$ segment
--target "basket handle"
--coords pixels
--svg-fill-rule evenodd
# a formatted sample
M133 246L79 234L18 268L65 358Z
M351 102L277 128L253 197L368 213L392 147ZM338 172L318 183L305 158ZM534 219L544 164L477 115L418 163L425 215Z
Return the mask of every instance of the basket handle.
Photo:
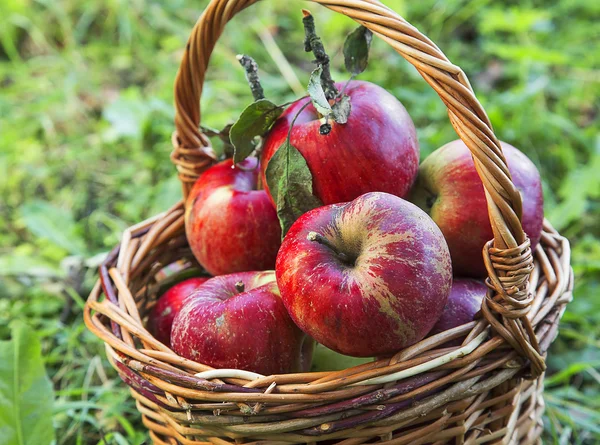
M488 294L482 305L482 313L498 333L525 358L530 360L532 375L537 376L544 371L545 365L537 340L527 314L532 303L532 296L529 290L529 276L534 265L529 241L521 226L522 203L520 194L514 185L498 140L494 134L490 121L476 97L464 72L450 61L436 45L400 16L377 0L310 0L351 18L391 45L394 49L416 68L425 80L438 94L448 109L450 121L459 136L471 151L477 171L484 185L494 240L484 247L484 258L488 272ZM211 53L226 24L239 12L259 0L212 0L196 24L188 41L175 83L176 131L173 136L174 150L171 156L183 185L183 191L185 198L199 174L215 160L215 156L206 137L200 131L200 100L205 74Z

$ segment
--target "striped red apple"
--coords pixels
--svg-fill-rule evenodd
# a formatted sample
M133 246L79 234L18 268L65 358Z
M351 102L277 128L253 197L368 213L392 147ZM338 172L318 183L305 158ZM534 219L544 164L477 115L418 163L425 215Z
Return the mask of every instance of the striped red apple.
M170 339L172 324L174 319L181 309L186 298L192 293L202 284L209 279L205 277L191 278L176 284L170 288L159 298L149 314L147 325L149 332L153 334L155 338L170 347Z
M452 258L454 274L458 276L483 277L487 275L481 251L486 243L494 237L489 219L484 189L475 167L470 151L460 139L447 144L430 154L421 164L418 177L409 199L427 212L440 228L447 242ZM523 203L522 227L530 239L533 250L539 241L543 223L543 198L540 175L534 164L521 151L506 143L501 143L504 155L514 183L521 194Z
M354 356L375 356L397 351L424 338L439 318L450 291L452 280L450 255L441 231L429 217L416 206L402 199L387 193L367 193L346 204L324 206L305 213L291 227L283 242L277 258L276 269L277 281L283 301L295 323L318 342L339 353Z
M292 322L280 297L273 270L264 272L245 272L226 275L212 278L201 286L190 296L173 322L171 341L173 350L183 357L218 368L231 368L252 371L267 375L306 370L310 368L313 341L309 338Z

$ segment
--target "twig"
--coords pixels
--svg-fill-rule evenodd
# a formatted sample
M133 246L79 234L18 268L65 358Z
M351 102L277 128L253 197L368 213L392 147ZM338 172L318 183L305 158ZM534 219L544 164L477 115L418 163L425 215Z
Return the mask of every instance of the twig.
M246 73L246 78L250 87L253 97L255 101L265 98L263 89L260 80L258 73L258 65L255 60L251 57L246 55L238 55L237 59L244 69Z
M330 59L325 50L322 42L316 33L314 18L309 10L303 9L303 22L305 33L305 38L304 43L306 52L313 52L316 60L316 63L322 67L321 80L326 97L328 100L332 100L338 96L338 91L331 76L330 69Z

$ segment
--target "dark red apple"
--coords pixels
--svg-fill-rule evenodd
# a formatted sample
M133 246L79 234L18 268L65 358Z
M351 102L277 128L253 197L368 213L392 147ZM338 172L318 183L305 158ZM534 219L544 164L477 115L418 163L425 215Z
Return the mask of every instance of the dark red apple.
M171 336L172 349L183 357L218 368L232 368L252 371L267 375L293 372L309 369L312 352L312 341L291 320L281 299L275 280L275 272L245 272L216 277L206 282L189 297L174 321Z
M300 113L292 129L290 141L304 157L312 174L314 194L325 204L330 204L350 201L365 193L377 191L386 192L402 197L406 196L416 177L419 159L419 148L414 125L403 105L391 94L375 84L361 81L351 81L345 91L351 102L351 111L347 123L341 125L331 121L332 128L330 134L322 135L318 132L322 122L316 109L311 103ZM292 121L303 106L310 102L310 98L303 98L290 105L276 122L265 138L261 160L263 183L267 189L265 173L269 161L273 155L286 140ZM343 90L343 84L336 84L339 90Z
M191 278L176 284L166 291L158 300L156 304L152 309L149 315L147 326L149 331L153 336L164 344L170 347L170 339L172 324L175 317L179 312L183 304L184 300L202 284L209 279L205 277L199 277L195 278Z
M237 166L233 166L233 161L228 159L210 168L199 177L186 201L185 225L188 242L198 262L212 275L219 275L244 271L273 269L278 249L281 242L281 231L277 215L266 192L258 187L259 171L256 158L248 158Z
M427 212L440 228L448 244L452 258L454 274L459 276L482 277L487 275L482 256L482 250L486 242L494 238L489 219L484 189L474 165L470 151L460 139L445 145L428 156L420 166L418 178L411 195L410 200ZM523 153L507 143L501 143L514 184L520 192L523 200L523 212L522 223L525 233L529 236L533 250L539 241L543 223L543 197L540 176L536 167Z
M481 309L482 301L486 294L487 290L487 286L481 281L470 279L455 279L452 285L451 291L441 316L432 329L429 335L433 335L462 325L473 321L476 313ZM448 342L448 346L460 345L462 341L460 339Z
M418 207L398 197L385 193L368 193L347 204L325 206L307 212L292 225L281 246L276 265L277 282L284 302L292 318L298 326L318 342L335 351L346 355L368 357L397 351L422 339L431 329L440 316L450 291L452 276L450 256L443 235L433 221Z

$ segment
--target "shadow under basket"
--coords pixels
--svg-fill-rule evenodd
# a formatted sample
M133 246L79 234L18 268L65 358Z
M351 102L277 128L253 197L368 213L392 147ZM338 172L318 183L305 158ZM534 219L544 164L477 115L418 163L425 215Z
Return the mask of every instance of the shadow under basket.
M366 443L419 444L539 443L542 431L543 391L546 352L558 331L559 320L572 296L573 281L569 243L546 222L540 243L533 252L520 224L521 197L512 182L500 145L462 70L450 62L434 44L400 16L376 0L316 0L325 7L344 14L373 31L413 64L446 104L451 124L471 151L486 192L489 213L495 238L484 248L489 290L476 321L425 339L387 358L340 371L274 375L246 381L246 375L217 369L182 358L153 337L145 328L145 318L166 279L162 269L175 263L197 268L185 237L183 200L166 212L128 229L100 268L100 276L85 306L85 325L105 343L108 359L128 386L154 444L312 443L321 442L354 445ZM175 85L176 115L172 160L177 167L185 198L198 175L215 162L215 155L200 129L200 95L209 57L228 20L257 0L213 0L197 23L189 40ZM445 347L449 339L464 339L461 346Z

